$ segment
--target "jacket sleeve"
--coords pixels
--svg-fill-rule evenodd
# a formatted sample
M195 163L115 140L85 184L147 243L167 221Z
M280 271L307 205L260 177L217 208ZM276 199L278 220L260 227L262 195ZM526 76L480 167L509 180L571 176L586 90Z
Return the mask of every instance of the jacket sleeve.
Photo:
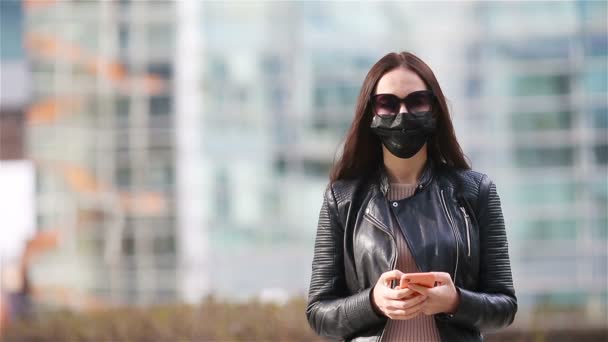
M480 203L481 209L478 217L480 233L480 263L478 291L472 291L457 287L460 297L460 302L455 314L440 314L439 319L450 321L454 323L476 328L481 331L492 330L508 326L513 322L517 309L517 301L514 290L509 257L507 239L500 201L495 184L484 175L480 183L486 182L486 186L480 186L480 192L486 189L486 194L480 193L480 196L487 196L485 203Z
M326 190L318 221L312 265L312 272L308 296L306 315L310 325L318 335L335 339L345 339L387 319L375 313L370 298L371 287L355 294L350 294L345 283L343 246L344 240L344 229L338 215L337 204L330 184Z

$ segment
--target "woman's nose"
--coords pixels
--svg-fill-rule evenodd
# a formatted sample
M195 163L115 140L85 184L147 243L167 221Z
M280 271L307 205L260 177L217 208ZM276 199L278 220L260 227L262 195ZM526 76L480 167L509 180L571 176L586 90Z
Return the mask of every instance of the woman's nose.
M401 103L400 106L398 114L399 113L407 113L407 109L404 103Z

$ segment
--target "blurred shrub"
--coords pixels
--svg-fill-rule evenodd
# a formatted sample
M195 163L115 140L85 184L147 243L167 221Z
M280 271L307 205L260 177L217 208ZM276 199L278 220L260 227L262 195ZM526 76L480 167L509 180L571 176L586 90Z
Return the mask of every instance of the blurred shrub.
M305 300L301 298L291 300L283 305L253 301L246 303L232 303L220 302L209 296L199 306L187 305L170 305L145 308L119 308L85 314L66 311L57 311L38 314L27 322L15 322L9 326L0 340L9 342L34 341L110 341L114 342L125 341L133 342L170 341L322 341L310 328L305 318Z
M169 305L144 308L117 308L104 311L87 313L78 313L67 311L56 311L37 314L27 321L12 323L0 340L8 342L53 341L113 342L196 341L324 341L309 328L305 315L305 298L292 299L283 305L253 301L242 303L221 302L209 296L199 305ZM523 330L513 326L497 332L486 334L486 341L491 342L510 341L514 342L571 341L608 341L608 327L576 327L562 323L560 328L534 324L532 328ZM557 321L548 310L538 316L541 321Z
M489 334L485 334L485 340L489 342L574 342L603 342L608 341L608 328L604 327L582 328L574 329L570 328L566 329L536 330L537 329L528 330L506 329L498 332L494 332Z

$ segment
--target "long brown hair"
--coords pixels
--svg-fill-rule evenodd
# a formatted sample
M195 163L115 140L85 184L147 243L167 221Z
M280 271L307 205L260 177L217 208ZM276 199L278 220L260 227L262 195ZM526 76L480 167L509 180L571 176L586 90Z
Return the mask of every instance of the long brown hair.
M404 67L416 73L422 80L428 89L432 90L436 96L439 105L435 113L437 120L437 127L428 144L428 157L432 159L435 165L442 165L455 169L471 169L456 138L445 98L436 78L429 66L416 56L408 52L390 53L381 58L370 70L365 78L357 100L354 119L345 139L343 151L340 158L334 165L330 173L330 181L333 182L340 179L351 179L367 175L374 171L383 162L381 142L373 133L370 128L373 114L369 105L369 101L380 78L389 71L399 67Z

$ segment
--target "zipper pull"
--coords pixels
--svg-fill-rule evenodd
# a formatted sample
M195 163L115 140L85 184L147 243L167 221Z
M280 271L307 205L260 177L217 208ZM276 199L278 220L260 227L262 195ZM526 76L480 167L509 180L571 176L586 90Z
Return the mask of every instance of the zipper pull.
M464 216L465 220L466 231L467 243L467 253L470 258L471 255L471 248L470 243L471 245L470 238L470 233L469 216L466 211L464 207L460 207L460 209L462 212Z

